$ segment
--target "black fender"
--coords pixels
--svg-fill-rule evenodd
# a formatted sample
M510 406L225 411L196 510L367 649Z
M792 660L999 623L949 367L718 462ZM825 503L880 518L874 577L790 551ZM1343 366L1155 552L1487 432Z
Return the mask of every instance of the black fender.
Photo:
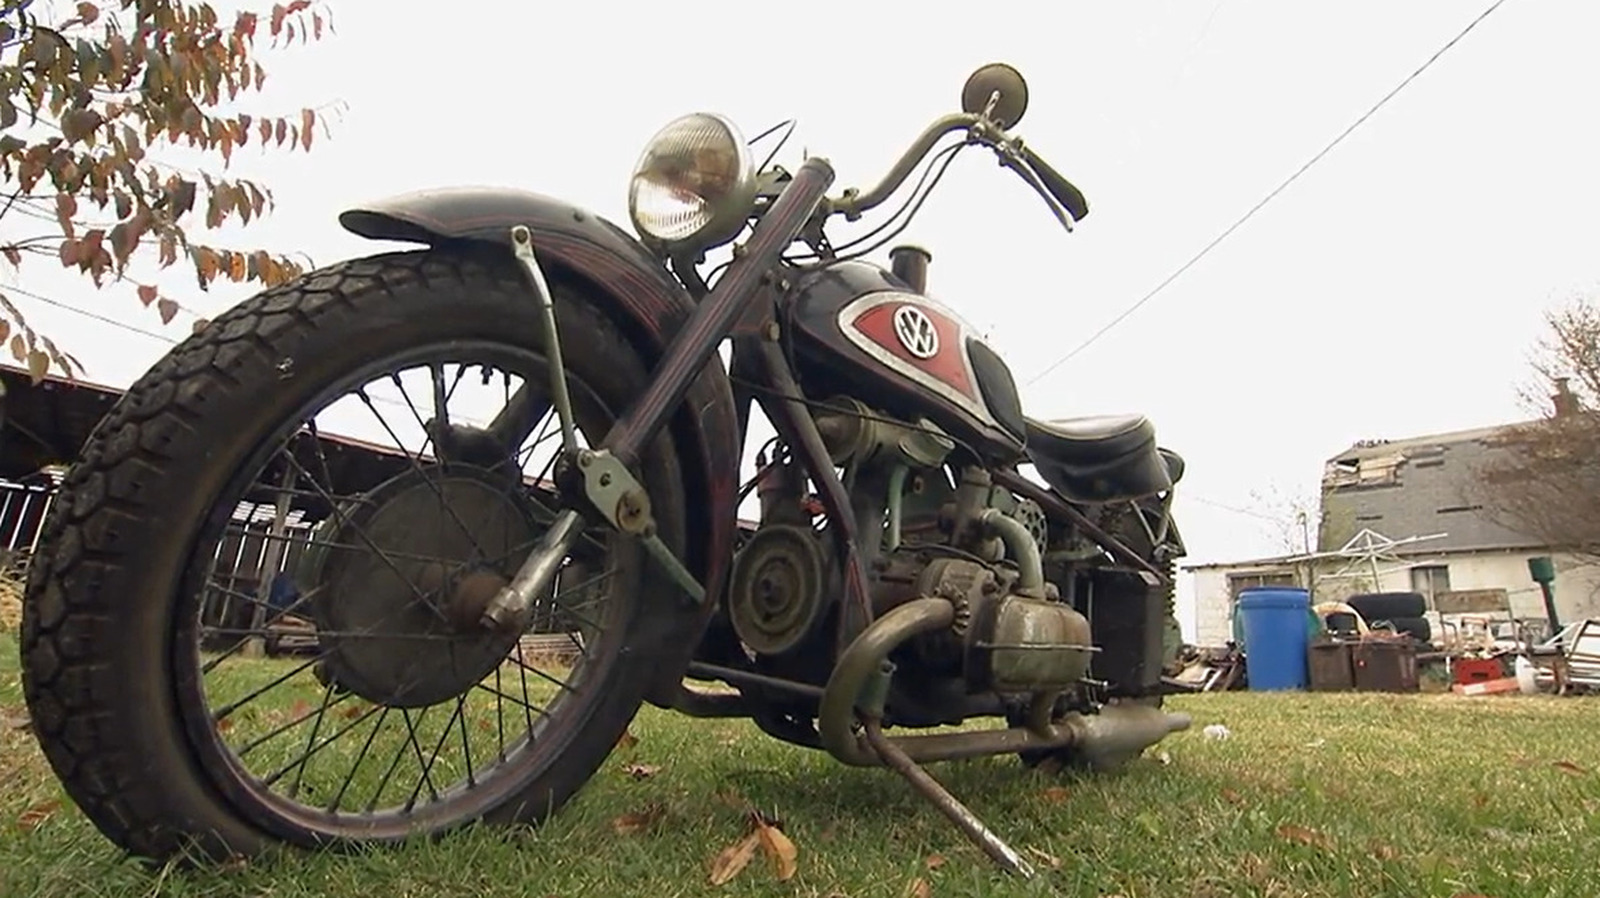
M522 224L530 229L536 254L548 280L576 282L610 314L650 366L654 366L695 307L687 292L635 238L601 217L560 200L526 191L479 186L420 190L343 211L338 218L342 227L362 237L443 246L464 241L510 246L509 229ZM686 562L705 587L709 599L694 623L697 632L675 642L686 665L721 595L733 548L739 454L737 420L730 383L719 356L714 355L690 386L683 405L668 424L685 466L687 495L705 498L688 509L691 539ZM667 675L651 700L664 700L679 683L680 677Z

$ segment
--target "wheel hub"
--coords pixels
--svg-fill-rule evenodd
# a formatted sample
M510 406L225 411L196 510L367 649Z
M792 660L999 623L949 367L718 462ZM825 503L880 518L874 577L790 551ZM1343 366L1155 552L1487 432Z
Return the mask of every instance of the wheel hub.
M429 706L462 694L494 670L517 642L520 634L489 631L478 626L484 607L521 565L539 532L530 507L513 482L472 466L444 465L408 472L386 482L343 511L326 538L333 544L319 560L311 586L318 587L312 602L326 656L325 673L332 682L376 704L405 708Z

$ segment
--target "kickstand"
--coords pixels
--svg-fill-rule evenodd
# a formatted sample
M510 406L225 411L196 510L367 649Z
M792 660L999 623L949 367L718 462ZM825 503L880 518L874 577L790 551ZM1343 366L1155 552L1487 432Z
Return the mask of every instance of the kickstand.
M879 718L863 714L864 733L869 745L889 766L906 778L915 789L930 801L1001 867L1025 879L1032 879L1035 874L1033 867L980 820L965 806L882 732Z

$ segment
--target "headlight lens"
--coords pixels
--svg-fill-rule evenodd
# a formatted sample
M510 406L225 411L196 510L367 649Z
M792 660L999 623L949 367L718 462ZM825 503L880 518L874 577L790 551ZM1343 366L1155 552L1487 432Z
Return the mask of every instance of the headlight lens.
M629 186L629 213L638 232L649 240L675 248L703 249L734 238L745 222L755 199L756 183L752 160L746 142L733 124L717 114L696 113L673 120L652 138L637 164Z

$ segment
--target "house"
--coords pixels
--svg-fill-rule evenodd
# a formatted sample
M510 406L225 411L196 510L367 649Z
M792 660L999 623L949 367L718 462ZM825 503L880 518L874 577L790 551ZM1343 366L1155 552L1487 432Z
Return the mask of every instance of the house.
M1232 638L1232 609L1241 588L1259 585L1292 585L1312 589L1314 601L1336 600L1360 592L1416 592L1424 595L1437 628L1439 616L1468 611L1527 619L1547 620L1542 590L1531 578L1529 559L1550 556L1555 564L1554 600L1561 622L1600 616L1600 559L1564 555L1500 523L1470 498L1476 473L1508 451L1494 440L1516 424L1393 440L1362 442L1327 460L1322 481L1318 547L1316 553L1185 567L1193 575L1198 645L1221 645Z

